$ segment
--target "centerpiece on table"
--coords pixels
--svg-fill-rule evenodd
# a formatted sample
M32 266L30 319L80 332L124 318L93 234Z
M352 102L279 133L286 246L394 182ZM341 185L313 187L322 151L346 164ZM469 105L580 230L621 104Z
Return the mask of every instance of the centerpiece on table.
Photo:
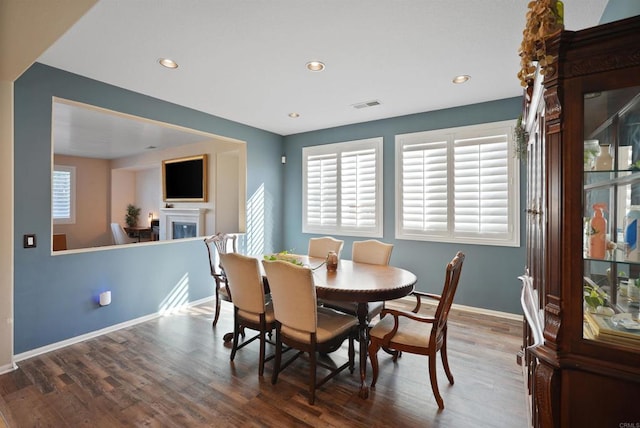
M286 261L299 266L303 266L303 263L293 254L289 250L284 250L277 253L272 254L268 255L264 255L264 259L269 261L280 260Z

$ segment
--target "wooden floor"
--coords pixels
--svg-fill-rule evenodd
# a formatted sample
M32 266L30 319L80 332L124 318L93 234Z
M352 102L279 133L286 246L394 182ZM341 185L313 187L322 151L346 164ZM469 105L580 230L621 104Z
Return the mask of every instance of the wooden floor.
M521 323L453 310L449 322L449 361L456 385L449 386L439 359L439 384L446 408L439 412L429 384L426 357L405 354L395 363L384 353L380 354L380 377L368 400L358 398L359 374L344 371L317 391L315 406L307 405L307 385L308 368L304 359L298 361L282 372L276 385L270 384L271 362L267 363L264 378L259 378L257 372L257 342L239 351L233 364L229 360L230 349L223 344L222 335L231 330L232 306L224 301L219 323L215 329L211 328L213 304L204 304L20 362L19 369L0 377L0 413L4 414L9 427L118 427L123 426L180 427L286 427L290 426L355 427L527 427L526 401L522 375L515 358L521 339ZM346 344L331 357L338 363L346 360Z

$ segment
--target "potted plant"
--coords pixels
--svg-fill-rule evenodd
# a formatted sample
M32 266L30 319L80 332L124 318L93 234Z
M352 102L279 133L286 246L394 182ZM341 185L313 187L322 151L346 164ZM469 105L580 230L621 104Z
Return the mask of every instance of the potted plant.
M128 227L133 227L137 226L138 219L140 212L140 208L135 206L132 204L128 204L126 210L126 212L125 221Z

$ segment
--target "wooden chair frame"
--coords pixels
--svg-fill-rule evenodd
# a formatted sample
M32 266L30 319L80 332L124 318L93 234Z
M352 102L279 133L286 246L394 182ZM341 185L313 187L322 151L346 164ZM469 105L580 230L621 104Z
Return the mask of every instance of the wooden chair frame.
M436 370L436 355L439 350L446 375L451 385L455 382L450 369L447 354L447 322L448 316L458 284L465 255L459 251L451 262L447 265L443 290L441 295L415 291L411 294L417 299L415 308L411 311L398 310L385 308L381 311L381 316L391 315L389 319L393 321L393 325L389 329L390 321L384 319L373 328L370 333L370 343L368 349L373 371L373 376L371 387L375 388L379 370L377 352L381 347L399 352L392 357L394 361L400 356L400 352L406 352L428 356L429 375L432 389L439 408L444 410L444 403L438 388ZM395 341L394 337L400 328L400 318L405 318L416 323L431 324L429 341L427 347ZM439 301L434 316L427 316L419 314L422 297ZM408 331L412 329L410 325L403 328Z
M219 263L219 254L223 254L228 252L229 242L231 242L232 252L237 252L237 235L233 234L219 233L203 239L207 248L211 275L214 279L215 285L215 314L211 327L215 327L218 321L220 312L220 305L222 300L231 302L231 299L226 276L222 268Z
M355 349L354 342L358 336L357 328L350 330L347 336L338 336L329 341L321 343L317 343L316 333L310 333L310 343L302 342L286 336L281 331L282 324L276 321L276 344L274 367L272 377L272 384L277 384L278 374L287 367L300 356L305 353L309 354L310 371L309 392L309 404L313 405L315 401L315 391L343 370L349 367L350 373L354 373ZM324 356L340 348L346 338L349 338L348 357L348 361L340 366L336 367L326 363L318 358L318 353ZM282 364L282 354L291 348L299 351ZM317 365L330 371L327 375L319 380L317 380ZM283 344L288 346L283 349Z

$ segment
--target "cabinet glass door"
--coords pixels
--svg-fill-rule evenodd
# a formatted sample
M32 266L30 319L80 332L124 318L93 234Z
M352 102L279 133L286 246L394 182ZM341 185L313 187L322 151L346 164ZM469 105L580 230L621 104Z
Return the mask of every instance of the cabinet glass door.
M583 198L584 320L583 337L613 345L640 349L640 107L640 86L607 91L584 94L584 193Z

